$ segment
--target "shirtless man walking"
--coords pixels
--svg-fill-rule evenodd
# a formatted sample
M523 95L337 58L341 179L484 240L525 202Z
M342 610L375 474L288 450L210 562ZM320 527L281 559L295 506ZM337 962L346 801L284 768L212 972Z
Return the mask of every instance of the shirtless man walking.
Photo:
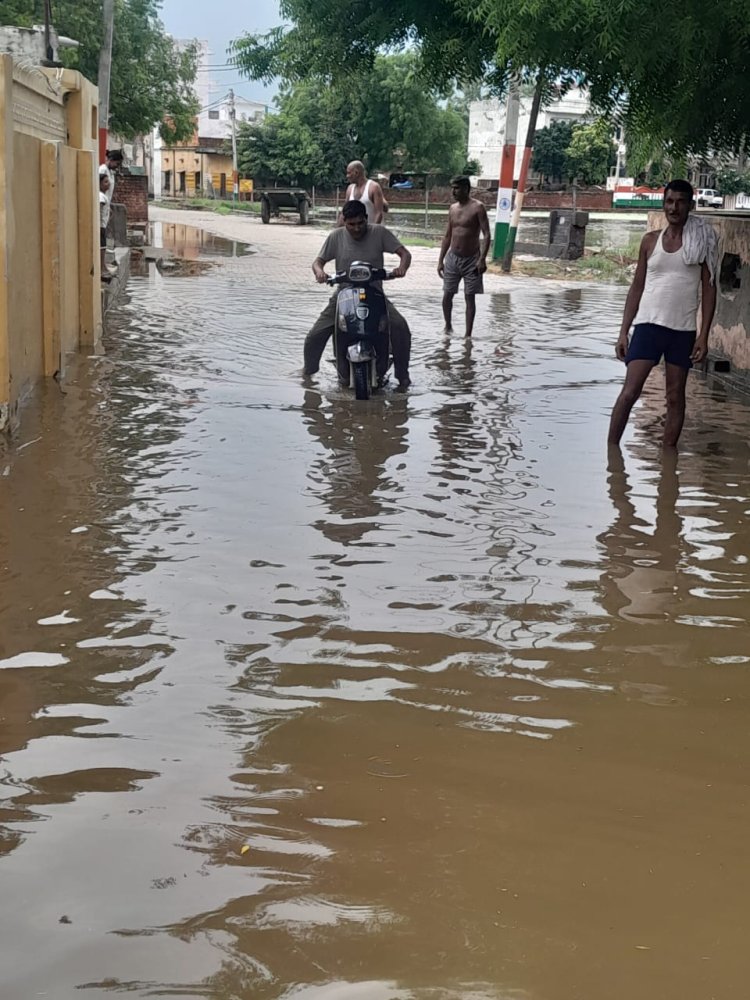
M466 337L471 337L476 313L475 295L483 293L483 274L487 268L486 260L490 243L490 228L485 205L470 196L471 187L469 177L459 176L452 179L452 193L457 202L450 207L446 232L442 242L437 269L439 275L443 280L443 310L446 334L452 333L452 304L461 280L463 279L466 308Z
M353 200L362 202L366 207L368 225L382 224L384 215L384 195L379 182L367 179L364 164L357 160L352 162L347 166L346 175L348 185L344 201L346 203ZM344 225L343 214L339 213L337 223L339 227Z

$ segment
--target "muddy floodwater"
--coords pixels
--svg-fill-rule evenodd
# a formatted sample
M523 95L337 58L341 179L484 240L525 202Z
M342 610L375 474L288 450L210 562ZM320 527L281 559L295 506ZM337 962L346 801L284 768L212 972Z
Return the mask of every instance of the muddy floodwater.
M700 375L691 376L688 421L677 462L658 450L663 382L657 374L628 432L620 463L605 454L606 422L623 372L612 351L626 290L516 280L494 285L480 303L475 341L443 340L432 254L392 293L414 332L413 390L359 404L335 385L331 364L307 387L299 379L302 337L326 298L309 280L309 253L283 248L278 226L270 248L214 247L209 268L197 274L167 273L148 263L131 278L124 303L108 320L106 357L84 359L62 388L52 382L26 407L20 434L0 455L0 992L1 1000L148 997L260 1000L740 1000L749 993L750 673L747 404Z

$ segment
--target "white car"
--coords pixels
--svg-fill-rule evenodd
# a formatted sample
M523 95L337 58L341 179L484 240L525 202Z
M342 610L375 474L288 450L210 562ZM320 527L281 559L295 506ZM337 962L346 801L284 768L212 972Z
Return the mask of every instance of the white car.
M723 198L716 189L699 189L696 193L696 202L698 206L705 206L719 208L723 207Z

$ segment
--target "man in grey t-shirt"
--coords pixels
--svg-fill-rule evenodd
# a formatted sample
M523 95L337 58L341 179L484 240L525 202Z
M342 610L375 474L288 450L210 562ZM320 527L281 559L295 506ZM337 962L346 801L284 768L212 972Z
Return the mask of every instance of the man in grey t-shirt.
M378 268L383 268L383 253L392 253L399 257L400 263L392 272L395 277L404 277L411 263L411 255L391 231L380 225L368 224L364 203L350 200L343 206L344 227L332 230L312 265L313 272L318 283L325 283L327 276L323 265L334 259L337 272L345 270L355 261L365 261ZM336 299L334 294L304 341L304 373L309 376L317 372L325 345L334 331ZM411 337L407 321L387 300L395 375L401 389L406 389L410 383L409 364Z

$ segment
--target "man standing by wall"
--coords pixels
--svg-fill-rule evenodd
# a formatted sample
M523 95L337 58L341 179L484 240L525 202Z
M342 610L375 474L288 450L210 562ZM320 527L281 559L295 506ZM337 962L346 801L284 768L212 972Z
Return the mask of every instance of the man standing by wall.
M107 175L109 183L107 192L108 200L111 205L115 188L116 176L116 171L122 166L123 158L122 150L106 150L105 161L100 165L99 170L100 176Z
M695 205L692 186L684 179L667 183L663 205L668 226L660 231L647 233L643 238L634 279L627 297L620 333L616 345L616 355L627 364L626 380L611 415L608 444L618 446L631 412L651 371L663 356L665 360L667 413L663 439L664 447L676 447L684 422L687 375L693 364L702 361L707 353L708 337L716 306L716 273L718 261L718 240L711 225L690 214ZM701 302L701 330L696 337L699 291ZM628 334L633 323L634 329L629 343Z
M442 242L437 269L439 275L443 280L443 310L446 334L452 333L452 313L453 299L463 279L466 308L465 337L472 337L476 308L476 294L483 294L483 275L487 268L486 260L490 242L490 229L486 209L482 202L472 197L469 177L459 176L451 181L452 193L457 202L450 207L446 231Z

